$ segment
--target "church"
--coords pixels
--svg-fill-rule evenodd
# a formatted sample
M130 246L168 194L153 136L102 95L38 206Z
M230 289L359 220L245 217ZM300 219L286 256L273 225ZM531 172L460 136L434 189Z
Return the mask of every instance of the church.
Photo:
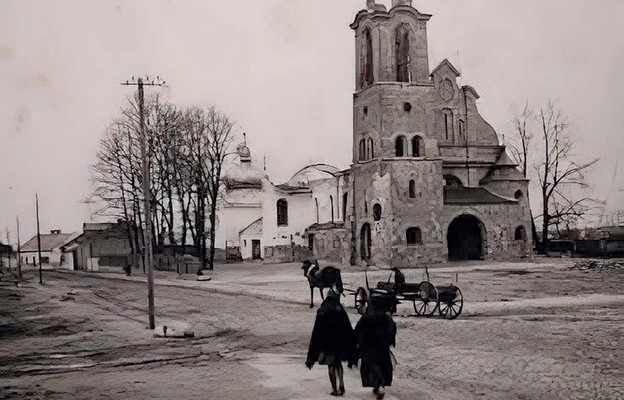
M480 95L472 86L458 84L460 72L446 59L430 71L427 42L427 23L432 16L414 9L411 0L392 0L391 9L369 0L366 9L359 11L350 26L355 34L352 165L346 171L324 164L314 164L297 171L287 183L276 185L252 161L251 152L244 142L238 148L238 162L224 177L224 196L218 208L217 247L224 247L228 259L260 259L270 262L287 262L310 258L341 264L407 267L456 260L515 259L532 255L531 216L527 195L529 182L509 158L494 129L479 114L476 102Z

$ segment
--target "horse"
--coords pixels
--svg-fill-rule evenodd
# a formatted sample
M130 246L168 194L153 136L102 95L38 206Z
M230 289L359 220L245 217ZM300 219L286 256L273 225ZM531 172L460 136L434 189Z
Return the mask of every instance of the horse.
M317 260L314 264L308 260L304 260L302 268L304 271L304 275L308 280L310 287L311 297L310 308L314 308L313 299L313 291L315 287L319 289L322 299L324 299L323 288L330 288L335 286L335 290L342 295L343 289L343 285L340 272L340 269L332 266L328 266L321 269L320 268Z

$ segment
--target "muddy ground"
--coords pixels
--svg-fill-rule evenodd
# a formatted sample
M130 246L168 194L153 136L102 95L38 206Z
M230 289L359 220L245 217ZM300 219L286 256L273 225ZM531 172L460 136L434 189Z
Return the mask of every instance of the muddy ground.
M131 278L120 274L44 271L44 285L39 285L35 270L26 271L27 282L17 288L7 271L0 283L0 399L331 399L325 367L304 368L304 360L316 309L308 309L309 290L298 264L267 265L243 264L218 266L210 282L197 282L194 276L180 276L167 272L156 272L156 323L160 332L165 324L172 330L193 332L194 338L157 337L147 327L146 277L136 271ZM624 399L622 344L624 274L621 269L607 268L588 270L570 269L575 260L549 260L532 263L473 263L449 264L428 270L433 284L456 282L464 294L464 309L457 320L416 317L411 304L401 304L395 318L398 328L395 381L387 390L386 399ZM357 368L346 372L347 399L373 399L368 390L361 387ZM343 268L345 287L352 289L364 284L364 273L354 266ZM408 282L419 282L426 275L422 269L404 270ZM353 306L353 296L343 298L353 324L360 318ZM387 280L389 271L369 269L369 281Z

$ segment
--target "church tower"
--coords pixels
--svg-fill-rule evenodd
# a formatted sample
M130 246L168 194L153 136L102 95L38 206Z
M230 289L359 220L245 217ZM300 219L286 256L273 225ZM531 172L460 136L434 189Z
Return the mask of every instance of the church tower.
M427 42L427 23L432 16L421 13L412 7L411 0L393 0L390 11L383 5L368 1L366 10L360 11L350 26L355 32L356 77L354 98L353 161L351 178L353 182L352 233L352 251L356 254L353 258L378 265L406 265L404 258L416 260L425 249L432 255L432 248L439 247L436 257L442 258L442 240L431 217L442 205L442 163L432 134L433 128L431 114L428 110L429 94L434 87L430 75ZM427 246L417 246L426 242Z

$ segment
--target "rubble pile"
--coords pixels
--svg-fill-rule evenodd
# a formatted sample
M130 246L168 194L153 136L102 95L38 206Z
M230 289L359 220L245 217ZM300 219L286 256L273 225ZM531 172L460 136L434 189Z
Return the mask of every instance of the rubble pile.
M607 260L587 259L580 261L576 262L574 266L570 267L570 269L586 270L593 269L624 269L624 260L620 259Z

